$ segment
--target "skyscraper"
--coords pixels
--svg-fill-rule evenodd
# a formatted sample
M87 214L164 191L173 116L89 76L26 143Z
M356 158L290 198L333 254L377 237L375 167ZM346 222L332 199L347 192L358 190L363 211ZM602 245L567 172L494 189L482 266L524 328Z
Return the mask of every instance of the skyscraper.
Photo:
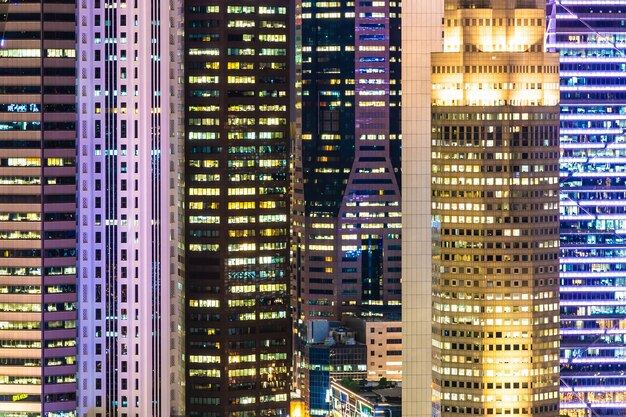
M414 1L404 2L402 12L402 128L403 135L402 158L402 205L403 209L402 228L403 232L402 257L403 280L402 285L402 335L403 339L402 358L402 409L406 416L428 417L433 415L432 388L432 332L431 283L432 279L431 234L431 83L431 52L441 52L443 44L442 36L443 0L422 2Z
M626 68L626 50L622 16L626 11L626 2L569 1L557 2L549 1L550 20L548 28L549 45L560 53L561 67L561 175L561 382L561 416L623 416L626 405L624 346L626 299L622 288L626 283L626 251L624 201L626 197L624 147L626 120L626 96L623 85Z
M300 149L296 159L294 198L295 268L294 281L298 321L303 322L313 318L340 319L342 312L362 304L385 305L400 303L400 251L401 229L400 183L400 7L397 2L302 2L302 125Z
M309 366L300 356L306 345L306 322L317 319L340 320L343 314L356 311L360 305L399 305L401 296L400 115L400 3L392 1L368 2L339 1L335 2L314 2L302 1L301 6L301 134L296 144L293 201L294 264L292 277L294 316L298 330L296 353L296 379L300 381L298 369ZM318 408L317 413L328 412Z
M441 416L468 414L532 416L557 416L559 400L558 164L558 56L544 52L545 4L542 0L446 0L444 15L444 52L432 54L432 119L433 307L433 397Z
M76 404L76 333L77 305L76 301L75 148L76 127L75 102L75 5L73 1L31 1L27 2L4 2L0 6L2 29L0 36L0 324L0 416L25 417L74 417Z
M187 416L192 417L266 417L288 414L291 355L291 321L289 309L289 179L290 109L290 62L292 55L288 41L291 24L290 2L283 0L233 3L220 0L189 0L185 7L185 108L186 130L185 190L186 352L187 363L186 388Z
M78 223L80 298L80 373L78 407L78 415L91 417L110 416L133 417L182 415L182 312L180 299L184 285L179 275L177 230L179 184L183 181L178 176L182 127L180 123L182 88L177 86L180 68L179 1L131 1L93 0L79 3L77 28L78 60Z

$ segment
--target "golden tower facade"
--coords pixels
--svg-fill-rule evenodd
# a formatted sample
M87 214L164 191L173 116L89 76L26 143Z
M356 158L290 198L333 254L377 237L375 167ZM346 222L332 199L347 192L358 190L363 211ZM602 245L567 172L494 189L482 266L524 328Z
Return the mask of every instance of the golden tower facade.
M557 55L544 52L545 2L541 0L446 0L444 15L444 51L432 54L432 166L433 264L433 395L436 415L447 416L473 415L490 416L557 416L559 400L559 228L558 198L559 108L559 64Z

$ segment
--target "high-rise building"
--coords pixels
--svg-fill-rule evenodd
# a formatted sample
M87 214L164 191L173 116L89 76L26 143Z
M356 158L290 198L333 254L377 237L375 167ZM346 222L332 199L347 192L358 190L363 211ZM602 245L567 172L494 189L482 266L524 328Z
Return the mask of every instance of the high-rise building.
M289 0L226 2L219 0L188 0L185 6L185 184L186 360L186 408L188 417L268 417L288 414L291 356L291 322L289 302L289 206L290 76L292 53L289 42L292 12Z
M402 337L404 341L402 351L402 409L406 416L429 417L433 415L432 386L432 346L431 269L432 265L431 248L431 94L431 52L441 51L443 45L442 36L443 0L430 1L404 1L402 9L402 128L403 135L402 158L402 227L403 233L402 256Z
M541 0L446 0L444 12L444 51L432 55L432 116L433 310L433 395L437 413L443 416L467 415L557 416L559 403L559 282L558 155L559 121L558 92L558 55L544 52L545 2Z
M296 380L302 382L300 368L308 366L301 358L306 342L304 335L307 321L317 319L340 320L343 314L354 311L361 305L399 305L401 296L400 113L400 3L392 1L370 2L303 2L301 6L301 71L299 79L301 86L301 130L296 145L293 195L293 214L294 251L292 285L295 323L299 333L296 343ZM298 388L308 390L297 381Z
M315 318L338 320L343 312L363 304L387 305L400 303L400 250L401 233L400 174L400 4L396 2L302 2L301 51L302 66L301 77L302 128L296 163L294 197L295 267L294 279L297 319L301 322Z
M0 33L0 343L0 416L23 417L74 417L76 405L76 323L77 317L76 282L75 166L76 113L75 62L75 1L3 2L0 6L2 29Z
M626 389L624 351L626 300L623 289L626 284L626 221L624 200L626 196L624 145L626 122L626 95L623 84L626 67L626 35L622 29L623 21L620 16L626 13L626 2L570 1L549 2L548 44L560 53L561 83L561 128L560 132L561 222L561 415L574 417L585 416L624 416L626 407Z
M182 88L179 84L182 39L179 14L180 2L173 0L136 1L91 0L78 2L77 40L78 54L78 202L78 260L80 316L79 320L79 383L78 414L82 417L116 416L121 417L174 416L183 414L182 364L182 282L178 260L178 204L182 180L179 176L182 139L181 112Z

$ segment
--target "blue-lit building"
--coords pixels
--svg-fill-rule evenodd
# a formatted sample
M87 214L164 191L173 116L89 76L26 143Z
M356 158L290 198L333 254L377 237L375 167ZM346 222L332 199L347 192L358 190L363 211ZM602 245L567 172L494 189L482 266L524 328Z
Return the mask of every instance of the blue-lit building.
M549 0L548 42L561 55L561 206L561 415L574 417L593 416L626 416L626 173L626 34L626 1L609 1Z
M310 416L327 416L331 407L330 396L331 379L341 380L345 378L356 381L365 381L367 374L367 349L365 344L356 342L354 338L354 332L346 328L340 327L329 328L327 335L322 341L308 343L303 349L303 355L304 401Z

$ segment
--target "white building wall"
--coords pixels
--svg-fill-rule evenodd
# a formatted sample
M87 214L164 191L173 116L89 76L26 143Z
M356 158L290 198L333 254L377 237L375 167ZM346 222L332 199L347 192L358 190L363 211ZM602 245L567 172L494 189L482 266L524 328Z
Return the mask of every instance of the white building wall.
M182 415L182 388L170 390L170 386L181 387L182 331L180 299L182 288L177 261L178 232L175 194L181 189L178 180L180 149L176 142L182 140L182 127L176 113L180 111L179 75L180 43L177 33L181 8L179 0L136 0L124 2L105 0L79 1L78 49L79 123L79 280L80 284L79 417L106 415L136 417Z
M402 286L403 347L403 415L409 417L437 415L436 399L432 398L431 379L432 356L431 348L431 237L430 196L430 131L431 52L442 51L442 34L443 0L413 1L403 2L402 25L402 96L403 174L402 187L403 227L402 264L403 277Z

